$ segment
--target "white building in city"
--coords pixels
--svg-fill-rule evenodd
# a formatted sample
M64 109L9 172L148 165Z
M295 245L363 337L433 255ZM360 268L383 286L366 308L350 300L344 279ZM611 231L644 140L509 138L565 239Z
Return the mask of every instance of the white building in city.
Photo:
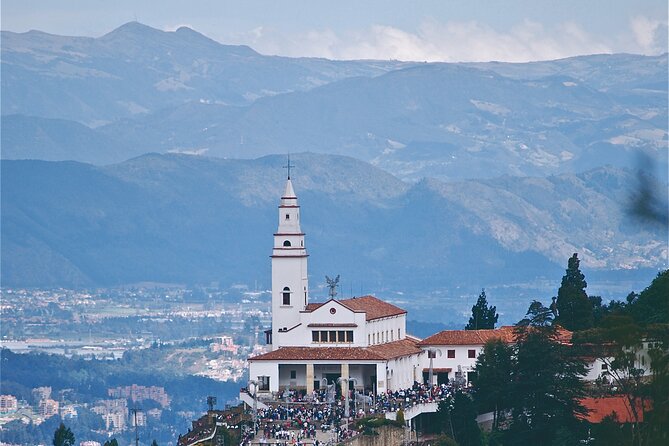
M272 253L272 329L267 331L267 341L271 346L271 352L250 358L250 379L258 381L260 391L275 392L285 389L311 391L320 387L324 380L331 384L339 379L348 380L351 388L380 391L410 387L420 376L423 352L416 343L420 340L406 334L406 311L372 296L343 299L332 298L325 302L310 303L305 235L300 228L300 207L289 176L279 207L279 220Z

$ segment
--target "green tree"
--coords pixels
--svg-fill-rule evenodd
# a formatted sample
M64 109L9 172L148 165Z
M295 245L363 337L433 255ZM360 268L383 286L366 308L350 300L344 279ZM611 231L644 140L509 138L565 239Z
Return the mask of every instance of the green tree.
M152 442L151 446L158 446L158 444L155 439L152 441Z
M114 438L110 439L112 440L104 441L106 442L102 445L105 446L119 446L118 443L118 441Z
M438 411L439 423L442 428L442 432L447 434L456 441L458 445L465 446L478 446L482 445L482 436L481 431L476 421L477 412L474 404L470 396L458 390L451 399L442 401L438 404Z
M491 411L494 413L493 426L494 431L499 428L500 414L509 406L513 367L513 348L500 339L492 339L485 344L482 352L478 357L475 365L476 377L474 398L480 411L485 412Z
M505 444L534 445L551 445L554 441L565 442L565 433L573 435L572 441L577 442L581 433L579 417L586 414L586 410L579 402L585 395L585 388L582 379L587 370L585 362L574 354L570 346L561 343L558 337L558 326L553 323L553 312L535 300L529 307L526 317L517 324L515 332L516 338L516 359L513 374L514 380L511 393L512 421Z
M74 446L75 442L75 437L71 430L68 428L61 422L58 428L55 430L53 440L53 446Z
M472 314L467 325L465 326L465 330L493 329L498 320L498 316L496 312L496 306L488 306L487 297L486 299L485 289L482 289L476 303L472 308Z
M669 324L669 269L659 273L649 286L645 289L628 304L628 309L632 317L640 324L644 326L651 324Z
M593 326L593 311L592 304L589 300L585 290L587 286L584 276L579 268L580 262L575 252L569 260L565 275L562 279L561 285L558 291L556 306L558 314L556 322L565 328L572 331L581 330L589 328Z

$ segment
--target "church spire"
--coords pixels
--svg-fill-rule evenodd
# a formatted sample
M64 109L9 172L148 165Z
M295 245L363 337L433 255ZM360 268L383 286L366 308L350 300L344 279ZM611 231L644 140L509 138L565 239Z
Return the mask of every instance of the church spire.
M287 161L288 174L278 210L278 227L274 237L272 255L272 348L275 349L290 342L286 335L287 329L299 324L300 312L304 310L308 303L308 283L307 260L308 256L305 245L305 235L300 228L300 209L290 176L290 168L294 167Z

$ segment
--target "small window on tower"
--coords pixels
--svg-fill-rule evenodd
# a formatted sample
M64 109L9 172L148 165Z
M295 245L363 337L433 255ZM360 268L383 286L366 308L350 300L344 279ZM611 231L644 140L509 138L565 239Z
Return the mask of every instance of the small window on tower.
M291 242L288 240L286 240L283 242L283 246L286 247L291 247Z
M285 214L285 220L289 220L290 218L290 214Z
M288 287L284 287L282 295L283 299L283 305L290 305L290 293L291 295L290 288Z

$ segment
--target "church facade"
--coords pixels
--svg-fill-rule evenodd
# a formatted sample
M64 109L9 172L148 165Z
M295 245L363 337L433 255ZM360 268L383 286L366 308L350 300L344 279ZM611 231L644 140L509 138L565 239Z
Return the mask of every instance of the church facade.
M249 359L250 379L257 381L260 392L277 392L284 389L312 391L326 384L348 381L351 388L377 392L409 387L421 377L424 352L418 344L419 340L406 334L406 311L372 296L343 299L331 298L325 302L309 303L308 260L304 234L300 226L300 207L289 176L279 206L278 228L275 234L271 259L272 271L272 328L267 333L267 340L271 347L270 352Z

